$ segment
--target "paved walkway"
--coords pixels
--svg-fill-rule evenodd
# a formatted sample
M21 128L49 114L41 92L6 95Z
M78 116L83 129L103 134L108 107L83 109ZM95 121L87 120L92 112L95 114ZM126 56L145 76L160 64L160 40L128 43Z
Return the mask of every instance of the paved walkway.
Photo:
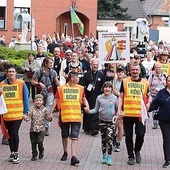
M142 160L141 164L127 165L127 156L125 143L123 137L121 152L117 153L113 151L113 162L114 162L113 166L102 165L101 163L102 153L101 155L100 135L94 137L87 135L81 130L81 131L78 143L77 156L80 160L80 164L77 166L70 166L70 147L68 150L69 156L67 162L61 162L60 159L63 153L60 134L60 129L57 125L57 113L54 113L54 118L51 124L50 136L45 138L44 144L45 148L45 155L42 160L38 160L34 162L30 161L31 157L31 151L29 137L29 132L30 122L23 122L20 129L20 147L19 151L20 157L20 163L15 165L7 160L10 153L8 146L0 144L0 170L45 170L106 170L157 170L162 169L162 165L164 162L163 158L162 143L162 137L159 129L155 130L152 129L152 120L147 121L147 130L145 138L145 142L141 152ZM71 143L69 141L69 147Z

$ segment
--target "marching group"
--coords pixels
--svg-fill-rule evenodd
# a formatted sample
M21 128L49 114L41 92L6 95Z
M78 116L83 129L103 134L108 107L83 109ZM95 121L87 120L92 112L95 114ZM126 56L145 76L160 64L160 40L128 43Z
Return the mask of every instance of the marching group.
M8 133L7 137L11 154L8 160L15 164L19 163L18 147L19 145L19 136L18 132L23 119L26 121L31 121L30 134L30 138L32 149L32 161L36 161L38 156L41 160L44 155L44 149L43 144L44 136L50 136L50 123L52 119L53 110L59 110L58 123L61 129L62 142L64 152L60 161L66 161L68 156L68 138L71 138L71 165L80 164L76 156L76 151L79 134L82 121L82 127L85 133L94 136L101 134L102 162L104 164L113 165L112 155L113 149L117 152L121 152L121 141L124 134L128 157L128 164L140 163L142 159L140 152L143 145L146 128L145 124L146 120L141 120L143 119L141 111L143 106L141 103L143 101L146 112L153 113L153 129L160 127L163 137L163 147L165 163L163 164L163 168L170 167L170 138L169 134L170 124L170 115L168 112L170 105L170 74L169 51L168 46L163 46L161 41L157 47L153 42L148 42L145 56L138 54L136 47L132 45L130 56L130 63L124 65L111 63L102 65L99 62L98 44L96 40L86 37L80 41L67 43L65 51L63 56L63 48L61 48L61 44L53 47L52 51L53 57L49 57L44 54L41 45L37 47L37 54L30 52L28 55L28 59L24 61L22 68L24 72L23 80L17 78L17 71L14 65L8 64L4 70L4 75L1 81L0 88L5 100L8 111L1 119L4 123ZM33 106L29 108L29 96L33 101ZM134 134L133 129L135 124L135 143L133 143Z

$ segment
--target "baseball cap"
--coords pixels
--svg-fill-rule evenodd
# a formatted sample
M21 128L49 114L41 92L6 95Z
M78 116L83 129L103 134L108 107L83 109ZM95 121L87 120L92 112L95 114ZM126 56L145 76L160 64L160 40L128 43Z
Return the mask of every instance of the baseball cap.
M121 65L119 67L118 65L117 72L124 71L125 71L125 67Z

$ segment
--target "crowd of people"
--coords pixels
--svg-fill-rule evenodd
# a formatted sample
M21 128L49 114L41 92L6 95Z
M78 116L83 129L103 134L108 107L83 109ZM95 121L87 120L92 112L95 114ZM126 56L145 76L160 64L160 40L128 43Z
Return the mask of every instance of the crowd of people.
M7 106L8 112L2 116L9 135L8 139L11 154L8 160L15 164L19 163L19 156L18 152L19 140L19 136L18 131L23 118L26 121L31 120L30 134L30 138L32 149L32 156L31 161L36 161L38 156L37 145L39 150L39 159L42 159L44 155L44 149L43 144L44 136L50 136L50 124L54 110L59 111L58 121L61 129L61 134L64 153L61 158L61 161L66 161L68 156L68 138L71 138L71 165L79 164L79 160L76 156L76 151L81 124L84 131L87 135L95 136L101 133L102 163L104 164L113 165L112 154L112 149L116 152L120 152L122 139L124 134L128 157L127 164L133 165L142 161L141 151L144 141L146 126L143 114L147 117L149 112L153 119L153 129L160 128L163 135L163 148L165 160L163 167L170 167L170 139L169 135L170 117L168 113L169 103L170 83L170 65L169 61L170 57L170 46L162 41L157 45L152 41L147 42L144 54L138 53L137 44L131 42L130 63L120 63L122 64L109 63L101 64L99 61L99 42L94 36L82 38L81 37L61 39L61 40L53 38L50 43L44 34L40 41L36 35L35 44L37 54L30 52L27 59L23 63L22 68L24 72L23 80L18 79L16 69L13 65L7 65L5 72L0 85ZM53 54L52 58L48 57L44 52L48 51ZM33 107L29 107L29 96L33 102ZM133 143L134 134L133 130L135 125L135 143ZM15 99L15 104L11 102ZM115 122L115 115L116 117L116 125Z

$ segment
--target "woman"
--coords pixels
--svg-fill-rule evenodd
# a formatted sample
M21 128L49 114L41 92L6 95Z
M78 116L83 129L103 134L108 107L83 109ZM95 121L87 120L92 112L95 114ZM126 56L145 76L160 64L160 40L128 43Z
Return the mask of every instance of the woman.
M170 108L170 75L168 75L166 79L166 87L159 91L152 103L149 111L158 110L157 117L157 118L159 121L159 126L160 126L163 138L163 147L165 163L163 164L163 168L165 168L170 167L170 112L169 114Z
M148 79L149 85L149 90L151 94L152 98L153 100L157 94L161 89L165 88L166 84L166 75L163 73L161 64L159 63L155 63L154 68L154 72L150 75ZM153 120L153 129L157 129L158 128L158 124L159 124L158 120L154 120L155 111L152 112Z
M15 163L13 164L18 164L20 160L19 159L18 151L19 143L19 137L18 133L22 120L22 119L27 120L27 114L29 106L28 94L28 90L26 86L22 80L16 78L16 70L15 66L11 64L7 66L7 70L6 75L7 73L7 78L3 81L0 84L0 92L2 92L3 93L8 112L2 116L9 135L9 145L11 153L10 158L9 156L9 161Z
M35 94L35 86L31 84L31 80L34 73L39 67L40 69L40 67L39 63L35 60L35 55L33 53L29 53L28 55L28 59L26 59L22 65L22 69L24 70L24 76L23 78L28 89L29 93L30 96L30 90L32 95L32 100L34 100Z

